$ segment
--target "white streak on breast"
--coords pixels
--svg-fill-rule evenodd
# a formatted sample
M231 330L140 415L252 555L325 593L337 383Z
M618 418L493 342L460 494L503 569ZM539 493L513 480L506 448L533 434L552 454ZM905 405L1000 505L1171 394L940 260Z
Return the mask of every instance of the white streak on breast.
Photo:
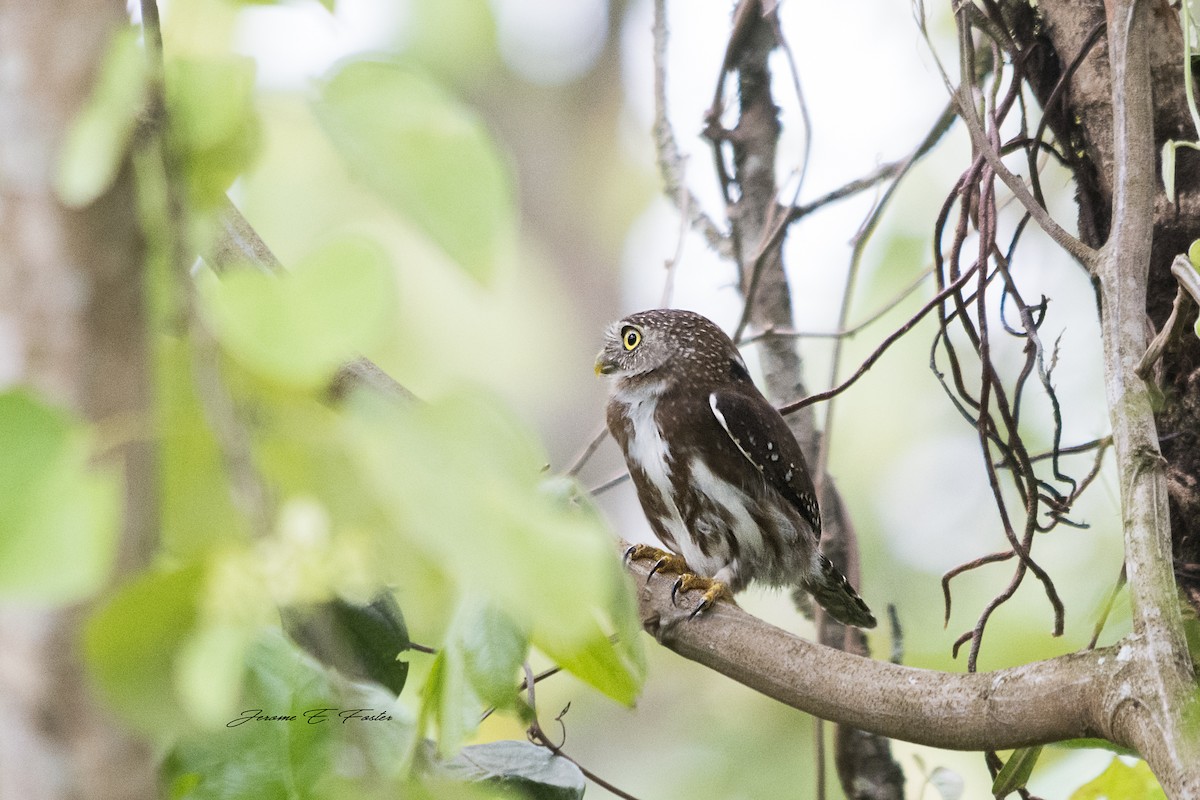
M674 498L671 482L671 470L669 460L669 448L662 436L655 414L663 386L660 384L645 388L638 392L618 392L613 399L627 406L627 419L631 422L631 431L627 445L629 460L641 469L663 498L668 514L659 520L675 540L676 546L683 548L690 542L690 537Z

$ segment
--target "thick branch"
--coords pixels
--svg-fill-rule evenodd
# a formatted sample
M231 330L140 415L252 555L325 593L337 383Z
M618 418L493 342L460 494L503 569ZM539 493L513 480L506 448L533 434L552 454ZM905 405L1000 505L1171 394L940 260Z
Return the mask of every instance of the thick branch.
M1120 686L1130 663L1116 648L1094 650L989 673L953 673L920 669L872 660L807 641L751 616L735 606L722 602L696 620L687 620L687 610L673 605L670 596L673 577L657 574L646 583L651 564L635 561L629 566L641 590L638 598L644 627L670 649L785 704L816 716L884 736L935 747L959 750L998 750L1084 737L1113 738L1107 723L1105 699Z
M1172 567L1172 546L1164 463L1159 447L1149 388L1135 373L1146 348L1146 289L1151 253L1156 185L1152 129L1151 85L1146 30L1149 8L1136 0L1113 2L1109 30L1110 59L1113 73L1115 171L1112 233L1097 267L1103 310L1101 325L1105 356L1106 393L1110 411L1123 506L1127 570L1133 603L1135 667L1140 676L1135 689L1112 709L1114 724L1143 753L1170 796L1200 797L1200 743L1188 718L1194 712L1194 678L1186 645Z

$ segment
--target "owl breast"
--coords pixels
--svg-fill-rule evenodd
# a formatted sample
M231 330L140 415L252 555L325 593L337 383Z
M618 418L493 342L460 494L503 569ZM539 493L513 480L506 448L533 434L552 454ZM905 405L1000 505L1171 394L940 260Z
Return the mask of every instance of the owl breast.
M803 546L813 535L808 527L758 475L745 468L741 455L731 446L714 450L711 443L723 440L713 435L714 420L705 406L699 406L695 415L671 418L672 436L664 437L660 408L661 391L646 391L644 386L639 392L618 392L613 396L609 411L609 424L624 453L641 505L657 537L666 547L682 556L695 573L727 582L735 593L753 579L777 586L794 583L796 576L810 570L814 548ZM726 474L731 472L748 482L740 482Z

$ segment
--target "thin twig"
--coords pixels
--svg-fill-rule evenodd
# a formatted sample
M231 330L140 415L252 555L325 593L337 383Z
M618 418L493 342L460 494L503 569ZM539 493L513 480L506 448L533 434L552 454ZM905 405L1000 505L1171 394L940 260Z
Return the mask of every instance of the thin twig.
M1085 649L1092 650L1096 648L1099 638L1115 604L1117 597L1126 584L1127 578L1127 569L1123 561L1117 580L1108 594L1093 630L1093 634Z
M686 186L684 165L686 159L681 153L669 118L666 85L667 48L669 35L666 20L666 0L655 0L653 32L654 48L654 96L655 100L654 131L658 164L666 195L675 202L681 213L702 236L713 250L724 258L731 258L732 250L728 238L704 212L698 200ZM679 197L686 197L686 203L680 203Z
M883 317L895 308L919 288L933 273L932 267L926 269L912 282L865 319L848 329L824 332L787 330L775 328L768 328L754 335L746 337L739 341L739 345L746 345L770 338L851 338Z
M939 307L944 299L960 289L974 273L976 267L972 267L956 281L929 301L911 318L899 328L883 340L873 353L867 358L853 374L839 385L827 391L812 395L779 408L781 414L788 414L799 410L809 405L826 400L839 394L847 389L866 373L884 352L917 324L932 310Z
M691 195L686 188L686 170L687 162L686 157L680 165L680 186L678 192L677 205L679 209L680 219L677 233L675 250L671 258L665 264L666 275L659 307L664 308L671 308L676 273L683 254L689 228L690 211L692 199Z
M599 447L605 440L608 434L607 425L601 424L596 431L588 443L572 462L565 474L568 476L575 476L579 473Z
M548 750L554 755L565 759L575 765L587 779L609 792L625 800L639 800L636 796L623 791L589 770L562 750L562 745L554 743L546 734L538 721L535 691L537 681L527 660L523 665L525 676L525 689L532 716L532 721L528 729L529 738L534 743ZM563 726L565 742L565 726L561 714L556 718Z
M626 470L593 488L588 490L588 494L596 496L605 492L621 484L630 479L630 473Z

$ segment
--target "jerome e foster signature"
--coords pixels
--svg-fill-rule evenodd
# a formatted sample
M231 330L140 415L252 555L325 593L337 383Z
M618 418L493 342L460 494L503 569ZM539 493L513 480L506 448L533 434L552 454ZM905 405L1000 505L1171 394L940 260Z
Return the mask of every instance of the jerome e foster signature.
M339 719L344 724L352 720L368 722L390 721L394 718L385 712L369 708L349 709L327 708L313 708L298 714L284 714L280 715L264 714L262 709L248 709L227 723L225 727L236 727L248 722L293 722L300 721L310 724L318 724Z

